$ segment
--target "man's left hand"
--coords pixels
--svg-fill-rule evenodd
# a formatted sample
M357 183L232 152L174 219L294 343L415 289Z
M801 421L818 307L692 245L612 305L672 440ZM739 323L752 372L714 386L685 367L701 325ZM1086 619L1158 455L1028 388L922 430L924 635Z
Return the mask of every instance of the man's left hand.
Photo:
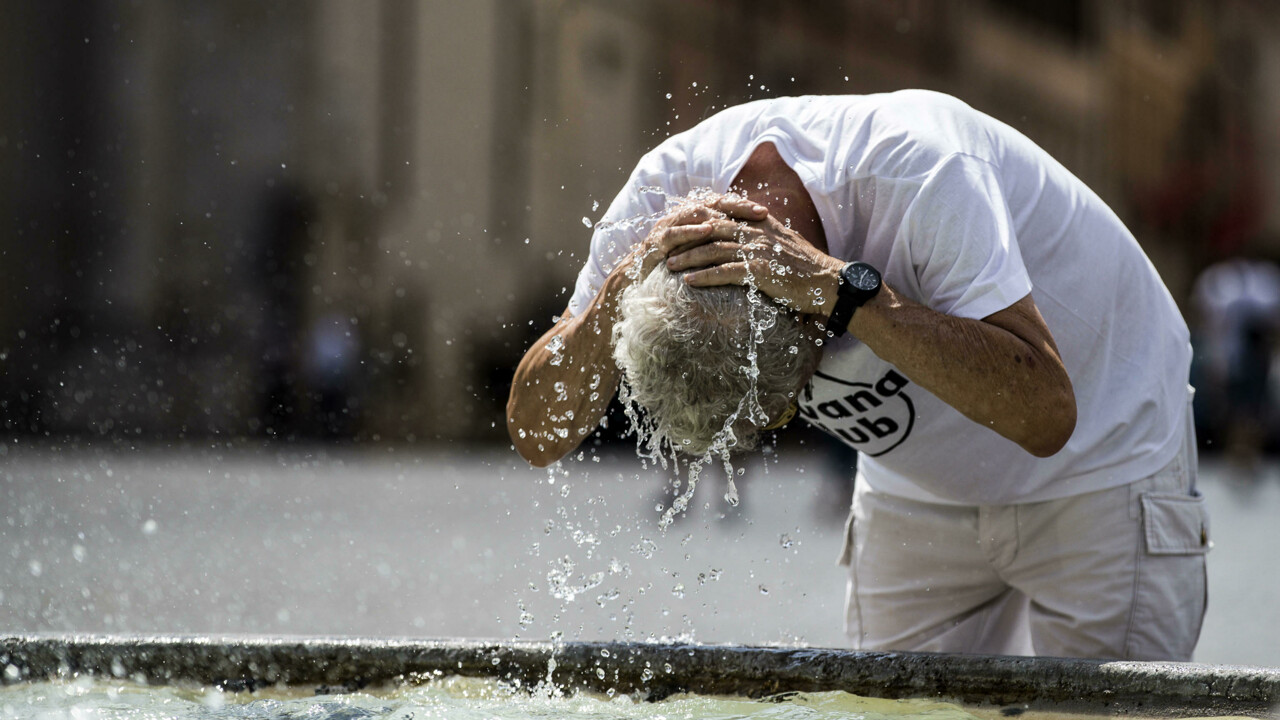
M712 241L668 257L666 267L675 272L685 271L684 278L689 285L699 287L754 284L757 289L782 304L797 311L826 317L834 305L843 262L820 251L801 235L770 215L761 221L747 222L724 219L712 221Z

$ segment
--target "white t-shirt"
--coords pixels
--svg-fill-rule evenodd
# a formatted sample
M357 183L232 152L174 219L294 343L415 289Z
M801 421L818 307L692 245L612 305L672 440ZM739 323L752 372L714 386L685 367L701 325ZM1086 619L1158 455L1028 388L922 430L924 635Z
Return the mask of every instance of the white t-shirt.
M1129 483L1156 472L1171 460L1184 439L1191 349L1186 324L1152 265L1121 221L1090 189L1022 134L951 97L927 91L904 91L885 95L778 98L732 107L669 139L644 156L598 226L569 307L576 315L596 295L607 273L663 214L666 200L702 187L724 193L757 145L769 141L805 184L820 216L831 256L871 263L897 291L944 314L979 319L1006 308L1031 292L1057 343L1075 390L1078 420L1075 432L1063 450L1049 458L1037 459L1012 442L962 416L849 335L830 342L801 404L801 416L860 451L859 471L876 490L925 501L972 504L1020 503L1059 498Z

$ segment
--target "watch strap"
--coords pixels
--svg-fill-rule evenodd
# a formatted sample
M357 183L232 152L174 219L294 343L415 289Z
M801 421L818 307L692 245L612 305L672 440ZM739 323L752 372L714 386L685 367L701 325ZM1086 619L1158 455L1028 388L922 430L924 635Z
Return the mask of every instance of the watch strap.
M856 308L857 304L852 295L838 292L832 312L824 327L836 337L844 336L847 326ZM840 282L844 282L843 277Z
M839 283L835 303L831 314L825 325L826 329L836 337L843 336L856 310L867 302L879 292L879 273L873 267L860 262L855 261L845 264L839 274ZM870 272L876 279L875 287L866 289L855 286L849 278L849 271L855 267L865 272Z

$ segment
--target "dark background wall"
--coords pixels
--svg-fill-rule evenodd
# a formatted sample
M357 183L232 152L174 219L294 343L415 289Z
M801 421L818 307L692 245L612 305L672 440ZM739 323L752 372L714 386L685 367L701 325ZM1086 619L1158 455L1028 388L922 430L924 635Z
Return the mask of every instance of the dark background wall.
M746 100L784 94L874 92L920 86L949 92L1025 131L1099 191L1134 229L1180 301L1186 302L1197 272L1216 258L1276 252L1277 211L1279 15L1268 3L1125 0L934 2L851 0L783 4L736 0L410 2L55 0L7 4L0 12L0 426L14 438L72 435L128 442L200 437L337 438L365 441L504 441L500 412L513 363L565 304L595 220L643 150L716 110Z

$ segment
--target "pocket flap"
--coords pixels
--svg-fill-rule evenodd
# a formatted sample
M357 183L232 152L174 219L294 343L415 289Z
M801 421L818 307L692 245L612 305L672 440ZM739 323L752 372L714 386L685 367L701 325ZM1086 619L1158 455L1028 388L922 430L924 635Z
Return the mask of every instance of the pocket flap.
M1153 492L1142 494L1144 516L1143 521L1148 553L1157 555L1186 554L1206 554L1211 546L1208 533L1208 519L1203 496L1190 496L1185 494Z

